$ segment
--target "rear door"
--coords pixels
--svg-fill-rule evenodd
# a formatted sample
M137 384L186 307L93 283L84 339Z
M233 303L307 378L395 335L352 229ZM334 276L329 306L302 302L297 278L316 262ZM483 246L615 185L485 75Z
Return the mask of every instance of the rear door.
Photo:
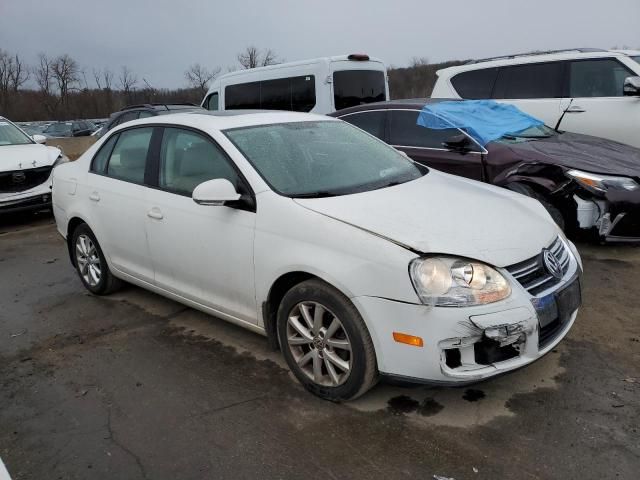
M640 138L638 134L638 126L640 122L640 97L623 96L623 85L626 77L638 75L615 58L603 58L601 59L577 60L569 62L569 72L568 76L569 92L572 101L566 100L564 107L568 109L561 123L562 130L603 137L640 147Z
M389 110L388 129L388 143L407 154L413 160L441 171L481 181L483 177L483 149L472 140L468 151L462 152L454 151L445 147L443 143L455 136L466 135L456 128L438 130L430 129L417 125L418 110Z
M88 202L91 207L92 226L99 242L114 268L149 283L153 283L153 268L148 249L144 226L146 217L146 199L148 192L145 178L146 166L154 133L160 130L150 127L128 129L117 133L108 139L93 159L88 179Z

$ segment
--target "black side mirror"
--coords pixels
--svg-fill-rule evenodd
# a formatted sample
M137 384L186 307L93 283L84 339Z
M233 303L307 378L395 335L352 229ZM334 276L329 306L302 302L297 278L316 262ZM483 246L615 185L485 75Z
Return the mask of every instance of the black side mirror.
M460 134L451 137L444 142L443 141L443 146L447 149L460 152L464 152L469 150L470 142L469 138L465 134Z
M640 96L640 76L632 76L628 77L624 80L623 91L624 96Z

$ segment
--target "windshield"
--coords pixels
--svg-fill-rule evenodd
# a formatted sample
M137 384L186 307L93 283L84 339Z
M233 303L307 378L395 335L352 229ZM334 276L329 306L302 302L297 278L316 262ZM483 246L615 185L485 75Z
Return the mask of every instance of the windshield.
M503 142L511 142L509 143L528 141L534 139L541 139L550 137L558 134L555 130L545 125L536 125L517 132L506 134L496 141Z
M386 101L385 75L383 71L365 70L345 70L333 72L333 82L335 109L340 110L346 108L363 104L382 101Z
M251 163L273 190L283 195L291 197L319 197L341 195L366 191L404 183L422 177L427 170L418 166L389 146L347 123L340 121L314 121L277 124L231 129L223 132Z
M18 128L14 125L6 120L0 119L0 146L15 145L19 145L32 144L33 142L31 138L29 137Z

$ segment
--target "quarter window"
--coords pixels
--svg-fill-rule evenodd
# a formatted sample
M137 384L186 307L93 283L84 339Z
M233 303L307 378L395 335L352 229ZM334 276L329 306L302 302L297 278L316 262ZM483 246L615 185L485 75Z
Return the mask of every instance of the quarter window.
M211 141L205 137L192 131L175 128L165 128L161 145L160 160L160 170L159 187L175 193L191 196L196 186L208 180L221 178L228 180L239 190L239 179L238 175L227 159L223 152Z
M597 60L572 61L570 64L570 97L614 97L623 96L623 87L625 78L633 74L627 68L617 61L612 59L601 59Z
M484 68L486 69L475 70L462 73L454 76L451 80L452 85L460 97L466 99L487 99L491 98L492 93L498 70L497 68Z
M563 72L564 70L562 61L561 62L547 63L520 65L500 68L496 81L493 94L493 98L500 99L518 99L541 98L559 98L563 96Z
M460 134L459 130L454 128L438 130L428 128L417 125L418 111L391 111L390 126L389 136L391 145L400 146L430 148L434 148L443 149L443 143L452 137Z
M151 138L153 132L153 128L135 128L120 133L116 144L110 156L107 168L107 175L119 179L135 183L143 184L144 180L145 165Z
M380 139L384 140L385 121L387 113L383 110L378 111L374 111L351 114L341 117L341 119L356 126Z

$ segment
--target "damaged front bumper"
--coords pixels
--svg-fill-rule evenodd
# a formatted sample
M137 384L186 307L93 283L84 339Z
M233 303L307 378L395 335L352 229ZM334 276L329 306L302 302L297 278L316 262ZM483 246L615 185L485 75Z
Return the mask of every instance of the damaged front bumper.
M609 190L601 197L585 194L574 194L573 198L577 207L577 216L578 226L582 229L596 229L600 237L606 242L640 242L640 190L633 191L617 190Z
M0 214L13 213L23 211L45 209L51 207L51 200L52 190L51 177L47 181L30 189L19 192L0 192Z
M575 321L581 301L581 267L578 255L572 245L569 266L564 277L551 287L533 295L506 271L501 272L512 280L512 294L508 299L494 304L464 308L448 308L409 304L373 297L356 297L352 300L361 313L371 333L376 351L379 371L382 375L409 382L434 384L455 385L471 383L523 367L542 357L556 346L566 335ZM416 347L394 342L392 332L400 332L423 338L423 347Z

